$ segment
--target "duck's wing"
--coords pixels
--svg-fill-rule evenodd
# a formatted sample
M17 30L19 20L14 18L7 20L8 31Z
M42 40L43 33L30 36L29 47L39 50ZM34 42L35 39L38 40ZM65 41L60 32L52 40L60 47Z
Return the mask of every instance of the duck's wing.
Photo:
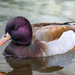
M44 52L44 56L49 56L58 54L62 54L67 52L72 49L75 45L75 33L71 30L64 32L58 40L56 40L48 42L42 41L46 46L47 48L47 52Z
M64 32L68 30L72 30L75 31L75 26L73 24L72 26L70 22L65 22L67 23L42 23L32 24L33 36L33 40L32 41L36 39L41 40L39 41L44 41L48 42L59 38L62 34Z

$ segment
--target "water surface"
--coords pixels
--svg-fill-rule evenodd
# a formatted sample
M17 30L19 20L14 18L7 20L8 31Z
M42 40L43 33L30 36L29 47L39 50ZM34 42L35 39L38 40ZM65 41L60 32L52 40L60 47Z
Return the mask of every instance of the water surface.
M25 17L29 20L31 24L41 22L62 22L75 21L75 0L0 0L0 37L4 34L5 26L8 20L13 17L17 16L21 16ZM53 56L44 58L40 58L34 59L36 58L30 59L21 59L8 57L4 57L4 55L2 54L5 48L9 42L5 43L5 44L0 46L0 72L1 72L5 75L75 75L75 51L73 50L72 50L65 54L61 55Z

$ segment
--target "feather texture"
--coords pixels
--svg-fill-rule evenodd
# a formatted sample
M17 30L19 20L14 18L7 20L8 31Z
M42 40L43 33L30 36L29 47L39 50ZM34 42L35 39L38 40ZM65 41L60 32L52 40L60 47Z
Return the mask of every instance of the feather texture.
M52 41L48 42L43 41L43 42L47 47L48 50L47 53L44 53L44 56L49 56L58 54L62 54L72 49L75 45L75 33L71 30L68 31L63 33L59 39L57 40Z

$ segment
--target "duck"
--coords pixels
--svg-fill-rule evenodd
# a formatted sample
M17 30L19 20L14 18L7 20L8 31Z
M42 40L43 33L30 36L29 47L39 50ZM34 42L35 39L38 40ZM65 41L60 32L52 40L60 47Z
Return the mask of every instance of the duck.
M39 23L33 24L31 25L29 21L25 17L19 16L18 16L11 18L7 23L5 29L5 33L0 40L0 45L1 45L8 41L9 40L11 40L5 49L3 54L6 56L8 56L20 58L26 58L41 57L45 57L49 56L62 54L67 52L72 49L75 49L75 28L74 24L70 23L72 22L58 23Z

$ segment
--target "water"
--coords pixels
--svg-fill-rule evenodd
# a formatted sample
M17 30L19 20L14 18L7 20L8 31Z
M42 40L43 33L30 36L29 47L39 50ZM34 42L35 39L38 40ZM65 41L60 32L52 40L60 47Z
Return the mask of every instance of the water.
M75 0L0 0L0 37L4 34L5 26L8 20L13 17L17 16L21 16L25 17L29 20L31 24L41 22L62 22L75 21L75 7L74 9L75 5ZM61 55L53 56L44 58L30 59L26 59L10 58L5 57L7 58L5 58L3 54L2 54L5 48L9 42L5 43L5 44L0 46L0 72L1 72L5 75L75 75L75 51L73 50L72 50L65 54Z

